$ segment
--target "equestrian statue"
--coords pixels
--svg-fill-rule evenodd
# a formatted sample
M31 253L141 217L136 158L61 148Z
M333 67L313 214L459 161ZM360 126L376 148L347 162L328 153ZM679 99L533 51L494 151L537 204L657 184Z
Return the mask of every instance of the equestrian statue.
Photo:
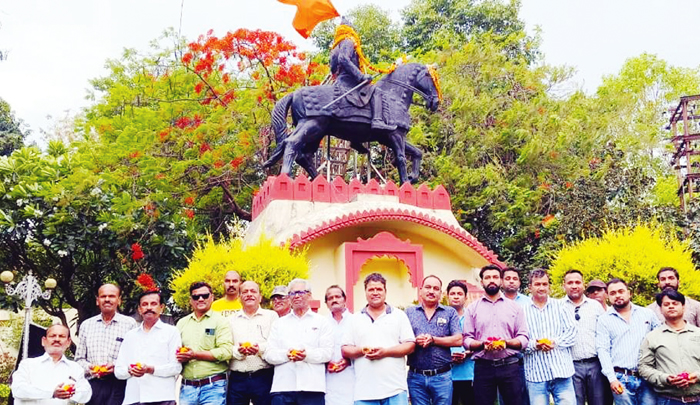
M422 152L416 147L407 142L406 136L411 126L409 108L412 103L414 93L419 94L424 100L429 111L436 111L442 98L437 72L433 67L415 63L395 64L387 69L380 69L371 65L362 52L359 37L350 22L343 18L337 29L331 53L331 69L335 82L331 85L307 86L287 95L277 102L272 113L272 126L275 134L277 145L269 160L263 164L267 168L283 158L281 172L291 176L293 162L298 163L313 179L318 174L311 158L318 149L321 141L327 135L350 141L351 147L362 153L369 153L362 143L376 141L390 148L393 152L401 183L418 181ZM366 70L387 74L372 85L373 78ZM406 155L412 156L412 174L407 176ZM290 110L294 129L291 134L287 127L287 116Z

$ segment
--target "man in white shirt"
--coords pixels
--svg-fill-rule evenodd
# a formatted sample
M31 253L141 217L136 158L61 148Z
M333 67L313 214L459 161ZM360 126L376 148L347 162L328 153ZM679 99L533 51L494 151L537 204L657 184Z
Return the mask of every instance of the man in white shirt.
M275 311L260 308L261 297L259 285L253 281L245 281L239 286L242 309L229 317L234 343L233 355L230 365L230 372L227 396L227 405L247 405L251 402L255 405L270 405L270 392L274 371L271 365L263 359L268 343L268 339L273 323L279 318Z
M353 405L354 379L354 369L351 361L343 357L341 347L342 339L351 322L351 314L346 307L346 297L345 293L339 285L333 285L326 290L325 299L326 305L331 312L330 316L334 331L334 344L332 357L326 368L326 395L325 397L326 405Z
M333 337L332 326L327 318L310 310L311 289L309 283L302 279L293 279L288 286L292 304L292 312L274 323L271 330L267 350L264 357L267 362L275 366L273 381L271 391L271 405L324 405L325 389L325 364L331 360L333 347Z
M13 374L11 388L16 405L55 405L66 404L70 402L85 403L90 400L92 393L91 386L85 378L83 368L75 362L69 360L63 355L71 342L69 329L62 325L53 325L47 329L46 336L42 338L42 345L45 350L45 354L39 357L26 359L20 362L18 370Z
M127 381L123 405L140 404L174 405L176 396L176 380L183 367L177 360L176 353L180 350L181 344L180 333L176 327L164 323L159 319L164 307L158 290L144 292L140 297L138 311L144 321L138 327L128 332L125 336L115 363L115 377Z
M381 274L373 273L365 277L364 284L368 305L359 313L353 314L352 323L343 337L342 348L343 356L354 361L355 374L354 405L408 405L406 358L415 348L415 336L408 317L403 311L386 304L386 281Z

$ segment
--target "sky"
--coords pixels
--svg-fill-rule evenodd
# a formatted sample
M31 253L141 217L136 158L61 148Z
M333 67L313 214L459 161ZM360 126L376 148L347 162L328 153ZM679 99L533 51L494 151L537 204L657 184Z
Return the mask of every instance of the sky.
M240 28L275 30L304 49L312 49L311 40L305 40L293 30L291 24L295 11L295 7L269 0L1 0L0 5L0 49L8 52L8 59L0 62L0 96L11 105L16 117L22 119L36 138L42 128L48 130L56 120L76 113L91 103L84 98L90 86L89 80L106 75L105 60L120 57L124 48L144 50L170 26L192 41L212 28L216 36ZM700 65L700 50L695 42L697 18L700 14L700 0L522 0L521 17L531 33L540 30L545 64L572 66L577 71L571 86L593 94L605 75L617 74L627 59L646 52L654 54L675 66L695 68ZM341 15L359 4L375 4L389 11L398 21L401 11L411 0L332 0Z

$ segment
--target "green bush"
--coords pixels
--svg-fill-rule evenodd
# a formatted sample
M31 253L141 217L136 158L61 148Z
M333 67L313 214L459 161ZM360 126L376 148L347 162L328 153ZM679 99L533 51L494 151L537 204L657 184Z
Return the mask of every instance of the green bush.
M561 287L564 273L570 269L578 269L583 273L585 282L595 279L606 281L612 278L620 278L628 283L632 292L632 300L637 304L646 305L653 301L654 294L658 291L656 275L660 267L672 267L678 270L681 282L680 292L696 298L700 296L700 272L696 271L692 258L692 251L688 241L680 241L672 231L667 230L655 223L641 223L633 227L608 230L600 237L586 239L566 246L559 251L550 267L552 282L556 293L563 294Z
M222 282L227 271L237 271L243 280L252 280L260 284L261 293L265 299L269 297L275 285L285 285L294 278L303 278L308 276L309 265L305 251L291 252L288 247L274 245L271 240L263 239L256 245L244 246L242 238L233 236L216 243L210 235L205 242L198 245L194 252L187 268L176 273L170 284L170 288L174 292L173 299L178 307L185 310L190 310L189 299L189 287L193 282L204 281L211 285L216 296L220 297L224 295Z
M8 400L11 393L11 390L9 385L0 383L0 405L4 405L8 404Z

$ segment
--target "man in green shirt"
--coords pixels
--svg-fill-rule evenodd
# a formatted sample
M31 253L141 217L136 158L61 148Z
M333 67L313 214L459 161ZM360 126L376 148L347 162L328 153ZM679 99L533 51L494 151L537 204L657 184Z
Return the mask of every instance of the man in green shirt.
M700 404L700 385L697 378L700 373L700 328L688 323L683 319L686 299L683 295L671 288L666 288L655 297L665 319L665 324L648 333L642 344L640 352L639 369L639 374L653 386L659 398L658 404L672 405L679 404Z
M211 310L213 299L212 289L209 284L202 282L195 282L190 287L190 303L194 311L177 322L177 327L181 334L183 347L178 350L177 360L183 364L180 404L185 405L224 404L226 399L226 373L228 369L228 363L232 356L233 344L231 331L228 320L218 313Z

